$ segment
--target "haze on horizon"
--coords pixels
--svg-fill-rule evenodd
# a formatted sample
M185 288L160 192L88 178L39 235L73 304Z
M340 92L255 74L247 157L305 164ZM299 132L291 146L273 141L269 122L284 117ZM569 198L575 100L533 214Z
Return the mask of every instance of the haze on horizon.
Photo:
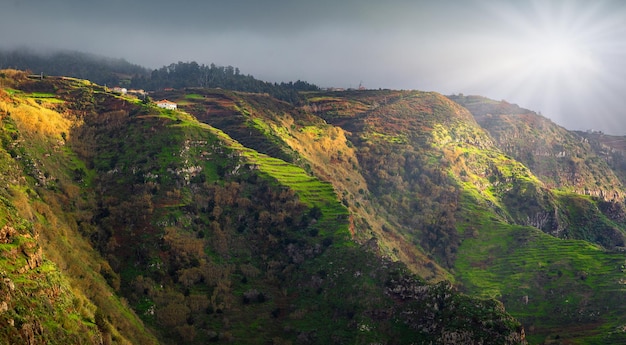
M626 135L626 2L617 0L593 1L565 0L501 0L436 1L392 0L384 2L369 0L316 1L284 0L255 1L237 0L226 2L191 0L86 1L82 0L1 0L3 9L0 13L0 48L26 47L43 50L68 49L124 59L153 69L179 61L196 61L202 64L231 65L262 80L271 81L305 80L320 86L355 87L362 83L367 88L415 89L450 94L463 93L505 100L538 112L566 128L576 130L594 129L617 135Z

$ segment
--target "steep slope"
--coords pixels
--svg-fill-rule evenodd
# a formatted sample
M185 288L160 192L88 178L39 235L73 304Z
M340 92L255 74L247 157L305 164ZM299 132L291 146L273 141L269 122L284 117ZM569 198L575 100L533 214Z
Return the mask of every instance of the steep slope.
M500 220L522 223L530 215L548 206L542 200L546 192L539 181L521 164L505 156L493 146L491 139L475 122L469 112L435 93L388 91L339 94L320 94L309 98L310 107L327 121L346 128L351 134L349 139L356 148L363 176L381 208L387 211L387 216L392 224L396 224L399 232L448 267L453 267L456 250L461 239L456 228L457 214L460 208L460 196L465 186L469 186L478 192ZM520 189L528 191L528 197L533 203L524 208L508 207L514 198L518 197ZM362 107L356 107L347 103L359 101Z
M481 335L468 329L472 324L463 315L454 326L437 326L428 321L428 313L418 312L419 317L396 325L394 320L403 321L400 316L411 303L389 304L396 294L384 289L414 290L406 295L400 293L398 301L420 300L426 302L433 291L451 291L449 285L427 286L417 280L393 279L387 274L398 271L379 270L391 264L380 262L375 255L356 246L350 239L350 221L348 212L328 183L323 183L304 169L245 147L219 132L188 119L181 136L200 135L205 139L187 138L190 148L183 153L172 155L186 158L178 168L169 163L172 171L188 171L194 165L196 174L184 182L171 180L179 191L173 194L163 180L168 171L137 170L159 179L159 189L153 198L158 200L160 195L184 195L193 190L193 201L181 198L168 202L169 208L161 210L151 228L163 222L158 219L169 219L167 231L182 226L196 238L208 239L210 246L207 253L194 253L195 258L183 263L172 262L172 254L155 254L161 252L170 252L174 247L145 248L144 257L158 257L162 259L157 265L162 269L176 265L176 269L168 269L178 282L194 271L198 280L188 280L188 295L180 300L194 299L205 294L207 264L214 270L226 265L216 286L208 285L213 294L208 316L194 315L193 324L201 329L194 341L204 341L207 333L227 340L229 334L215 334L236 320L242 324L257 324L268 334L257 341L263 342L272 336L286 340L296 338L297 342L336 343L348 339L396 341L400 343L448 337L467 337L484 338L489 331ZM246 113L265 112L266 117L277 115L289 123L291 117L283 113L276 114L267 110L287 106L265 96L247 95L211 91L203 94L179 95L197 107L199 103L220 101L219 117L229 110L228 118L234 126L228 132L249 145L269 153L289 152L272 133L283 129L274 122L246 117ZM130 117L126 128L134 134L122 137L146 137L141 128L148 127L132 125L137 119ZM114 160L121 167L136 166L136 155L132 154ZM252 342L245 329L233 329L231 336L245 342ZM159 282L165 278L151 274L148 281ZM159 300L148 292L148 299L158 307ZM515 335L505 334L501 341L514 341ZM462 299L452 303L454 309L467 303ZM171 139L174 132L156 130ZM186 223L172 222L173 217L187 219ZM134 281L146 282L146 277L135 276ZM159 137L150 132L150 141L155 142ZM166 165L161 162L152 164L152 169ZM214 187L215 182L225 183L224 188ZM271 106L255 106L262 100ZM318 127L305 126L303 133ZM244 314L238 312L242 307L251 312ZM205 173L215 168L219 175ZM241 128L241 121L248 125L246 131ZM139 266L152 264L138 260ZM418 320L424 329L416 329ZM125 147L121 152L135 152ZM189 128L197 128L198 132L189 132ZM145 120L159 118L140 116ZM213 305L213 299L224 302ZM156 323L164 326L157 316ZM215 143L215 135L222 139ZM370 278L360 281L362 275ZM455 311L449 317L456 318Z
M297 109L288 103L278 102L266 95L234 93L220 90L191 89L186 91L172 91L154 94L156 98L167 97L176 101L182 108L196 116L199 120L221 129L244 145L286 160L331 183L342 202L351 211L351 232L354 238L363 243L373 240L377 242L383 255L400 260L409 264L410 269L426 279L434 282L452 278L448 273L405 238L401 231L389 231L396 224L388 222L391 218L384 215L386 211L377 204L361 171L355 148L345 136L350 134L340 127L331 125L311 112L309 108Z
M468 292L506 301L532 330L531 335L536 342L555 336L554 330L567 329L557 336L567 339L592 339L596 337L623 337L616 331L624 322L621 309L598 316L582 318L575 315L591 305L598 309L620 304L621 279L623 274L619 268L619 255L608 253L598 247L557 240L536 230L540 230L558 237L584 239L611 248L623 245L623 224L620 220L620 204L569 192L559 192L540 180L526 167L500 150L467 110L436 93L389 91L316 92L305 94L307 102L299 110L261 95L190 89L157 94L177 101L179 105L203 121L221 129L238 140L264 152L281 157L332 183L351 213L353 237L361 243L368 243L385 255L405 262L410 269L429 280L451 279ZM550 290L541 290L546 283L546 267L560 273ZM556 299L550 291L588 295L585 299ZM520 274L518 262L504 259L509 256L500 248L510 248L511 257L524 261L524 274ZM554 318L553 313L567 308L577 311ZM578 249L586 252L589 262L578 260ZM528 249L519 248L520 238L527 238ZM552 256L559 259L558 265L544 259ZM533 286L533 293L515 286ZM531 297L529 304L517 303ZM598 270L605 265L609 270Z
M523 323L532 342L615 343L625 340L624 257L616 248L623 246L625 212L621 203L564 183L557 186L550 176L569 176L561 171L545 177L513 155L531 148L515 148L486 132L466 109L438 94L413 91L310 92L302 95L308 101L299 108L265 95L201 89L173 90L151 95L176 101L185 112L158 109L147 101L113 94L89 82L65 78L29 79L21 72L4 71L2 100L5 185L4 259L7 312L0 314L18 326L6 332L6 340L32 333L39 342L186 343L226 342L245 343L375 343L476 342L523 343L523 330L491 297L499 300ZM621 175L605 169L618 166L583 144L578 147L556 128L554 134L585 160L583 178L591 175L596 186L602 172L617 180ZM529 115L522 121L500 121L502 134L514 127L516 135L530 139L528 121L542 122ZM463 291L488 299L482 301L458 294L446 279ZM28 283L42 278L49 275L54 288ZM24 312L21 296L40 296ZM155 339L127 307L128 304L156 335ZM504 113L516 114L516 108L502 103ZM40 316L50 304L57 312ZM610 165L595 164L594 154ZM48 291L63 291L58 299ZM568 166L555 164L556 171Z
M605 160L619 179L622 185L626 184L626 136L619 136L607 135L601 132L593 131L579 132L581 131L575 133L586 140L597 155Z
M595 153L588 141L575 132L570 132L547 119L531 111L503 101L499 102L476 96L464 96L459 95L448 97L470 110L479 124L488 131L499 147L504 151L526 165L551 188L557 188L581 194L597 196L607 200L623 199L625 193L623 184L603 159Z
M623 273L621 268L623 256L585 242L556 239L536 229L561 237L579 238L602 244L611 249L623 245L624 226L620 204L569 192L559 192L540 180L529 169L500 150L467 110L434 93L388 91L325 93L309 94L307 108L326 120L347 130L368 187L382 212L397 227L388 230L400 231L402 236L411 240L453 273L457 283L467 292L500 299L524 323L532 342L545 342L557 337L566 341L595 342L621 341L625 335L620 330L625 321L621 297Z
M624 337L617 330L624 322L621 309L600 315L597 310L622 303L616 291L621 291L620 255L589 244L558 240L537 230L562 238L577 238L601 244L610 249L623 246L623 207L618 203L556 189L540 180L525 166L500 150L489 134L482 129L467 110L436 93L389 91L316 92L305 94L306 104L298 110L285 103L277 103L266 96L194 89L174 91L156 95L175 99L179 105L199 118L257 149L286 159L332 183L351 213L353 237L361 243L370 243L384 255L403 261L415 272L429 280L451 279L468 292L508 302L531 330L532 340L541 341L557 335L564 339L602 339L606 337ZM583 299L555 298L554 292L588 296ZM557 272L558 279L552 279L548 272ZM584 318L577 314L594 309ZM542 289L549 281L552 286L547 290ZM524 262L522 274L518 260ZM578 260L579 254L590 259ZM556 263L545 258L559 258ZM574 311L559 314L558 310Z
M618 175L622 174L619 169L613 170L609 164L612 161L602 156L598 144L594 145L586 138L575 132L570 132L535 113L504 101L498 102L477 96L459 96L448 96L470 110L479 124L487 130L494 139L498 147L527 166L550 188L597 197L596 201L591 203L580 200L573 203L571 197L567 200L559 200L561 194L555 194L555 203L554 216L538 213L535 222L543 219L543 224L552 223L552 227L538 227L558 237L567 238L582 239L600 244L607 248L623 247L626 237L624 233L624 187ZM619 163L619 152L613 162Z
M80 185L84 183L83 166L66 146L70 128L81 122L68 107L78 105L64 100L70 94L55 94L56 83L68 90L81 91L90 83L58 79L55 84L38 83L27 79L25 73L5 70L0 75L3 88L0 92L1 140L2 187L0 191L2 203L0 215L1 229L0 268L2 275L0 315L3 324L0 342L8 344L61 344L65 343L124 344L153 344L157 341L143 326L141 322L113 291L120 285L110 267L79 233L79 224L89 220L92 195L89 190L81 190Z
M522 326L505 312L500 302L476 299L458 294L449 283L428 284L409 273L403 265L380 257L373 241L353 242L356 223L331 184L310 174L327 154L320 152L302 154L276 141L282 128L260 118L250 124L268 139L245 146L225 133L182 112L159 109L149 103L107 92L104 88L85 81L63 78L26 79L26 73L3 71L4 158L0 161L8 167L5 218L2 270L9 272L1 291L7 292L7 311L0 316L13 318L16 328L5 334L8 343L17 343L20 330L32 330L37 343L182 343L303 344L384 343L393 344L463 342L525 343ZM302 138L317 134L324 146L306 146L317 151L346 139L342 133L312 115L295 113L280 120L308 118L306 126L295 125ZM41 272L61 294L57 299L31 297L49 295L46 284L31 285L44 289L24 292L31 302L18 298ZM286 105L266 97L247 95L233 98L236 104L253 104L250 109L263 109L259 104L287 109ZM128 307L129 305L156 335L155 339ZM326 142L325 133L337 134ZM44 316L40 309L55 311ZM27 226L16 226L24 218ZM308 155L319 160L307 162Z

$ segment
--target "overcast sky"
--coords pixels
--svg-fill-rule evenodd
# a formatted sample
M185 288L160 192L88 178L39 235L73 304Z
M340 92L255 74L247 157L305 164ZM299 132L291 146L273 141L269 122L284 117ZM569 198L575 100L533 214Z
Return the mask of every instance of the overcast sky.
M153 69L179 61L238 67L244 73L266 81L286 81L305 80L321 86L382 88L407 89L481 95L498 100L503 99L538 112L569 129L593 129L626 136L626 1L480 0L437 1L403 0L236 0L223 1L201 0L0 0L0 47L20 46L71 49L124 59Z

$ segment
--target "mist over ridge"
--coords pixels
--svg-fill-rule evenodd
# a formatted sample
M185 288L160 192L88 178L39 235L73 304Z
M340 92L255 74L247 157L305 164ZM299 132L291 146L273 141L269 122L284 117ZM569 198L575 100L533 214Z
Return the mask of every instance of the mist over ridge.
M6 48L24 46L36 49L78 50L106 56L120 57L152 69L180 61L196 61L200 64L237 67L261 80L275 82L302 80L323 87L357 88L361 84L371 89L408 89L432 91L448 94L482 95L497 100L506 100L538 112L570 130L593 129L616 135L625 135L626 125L620 117L626 105L621 90L625 89L624 28L626 5L616 0L595 2L575 1L495 1L473 0L460 3L394 0L382 4L371 1L320 2L313 4L304 2L272 1L261 4L244 0L223 4L190 0L174 4L169 1L136 1L131 4L118 1L90 4L69 0L61 0L53 4L34 1L9 1L0 15L0 31L12 33L3 38L0 46Z

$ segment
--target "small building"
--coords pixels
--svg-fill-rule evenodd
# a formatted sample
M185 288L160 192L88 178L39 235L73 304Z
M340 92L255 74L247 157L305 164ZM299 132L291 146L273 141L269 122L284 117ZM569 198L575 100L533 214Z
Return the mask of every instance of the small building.
M126 88L122 88L122 87L117 86L112 88L112 92L122 94L124 95L127 94L128 90Z
M177 103L169 101L165 99L156 102L156 105L161 108L173 110L177 109Z

